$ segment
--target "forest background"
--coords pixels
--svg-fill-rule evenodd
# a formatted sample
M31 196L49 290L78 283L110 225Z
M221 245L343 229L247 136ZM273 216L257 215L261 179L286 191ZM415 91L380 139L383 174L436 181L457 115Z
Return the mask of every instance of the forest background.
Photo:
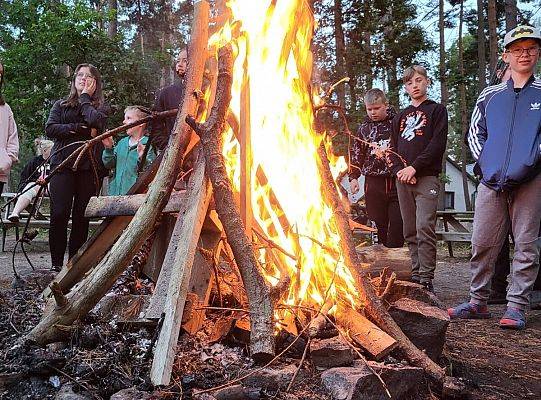
M448 153L462 168L465 177L467 165L472 159L462 140L478 93L487 85L501 54L501 45L505 32L518 24L541 25L541 0L307 0L313 9L318 24L312 46L315 57L314 84L324 89L347 76L349 81L336 87L332 100L345 108L349 130L354 131L365 116L363 94L370 87L380 87L388 93L391 105L398 110L407 104L400 78L404 68L414 63L420 63L427 68L432 79L430 97L448 106L450 118ZM0 59L5 68L4 96L13 110L18 127L21 144L20 163L14 168L11 178L11 189L17 184L19 171L34 152L33 139L44 135L44 125L53 102L67 94L74 68L80 63L90 62L97 66L103 75L106 100L117 110L109 123L109 128L119 125L123 118L123 108L133 104L151 106L159 88L172 84L175 78L171 65L180 48L187 42L193 1L139 0L0 0ZM336 154L346 154L348 137L338 115L328 114L324 120L324 128L335 133L333 144Z

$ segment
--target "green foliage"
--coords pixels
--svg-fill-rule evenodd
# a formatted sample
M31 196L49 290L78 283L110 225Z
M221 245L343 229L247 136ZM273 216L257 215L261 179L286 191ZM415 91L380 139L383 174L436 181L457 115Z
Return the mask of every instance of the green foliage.
M124 107L133 104L151 106L163 75L169 71L175 42L164 44L162 35L166 30L171 37L179 37L172 28L171 21L179 24L179 20L169 21L163 29L158 28L159 16L162 9L158 9L153 15L155 24L135 29L145 33L146 43L144 48L140 47L138 37L133 35L134 30L131 24L121 23L119 33L111 39L104 28L115 13L104 10L96 10L92 1L63 2L43 0L11 0L0 2L0 58L5 68L4 96L13 110L18 127L21 144L20 165L11 173L14 180L18 180L18 172L27 160L33 156L33 139L44 135L44 125L54 101L67 95L75 67L80 63L89 62L97 66L102 75L106 102L116 111L109 121L109 128L122 123ZM144 4L157 3L150 1L139 1Z

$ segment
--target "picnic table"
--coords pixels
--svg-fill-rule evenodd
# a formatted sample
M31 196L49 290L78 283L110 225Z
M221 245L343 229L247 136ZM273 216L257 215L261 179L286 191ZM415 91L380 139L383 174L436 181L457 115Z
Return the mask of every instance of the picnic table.
M450 257L454 257L452 246L453 242L466 242L471 243L472 232L468 225L473 222L474 212L470 211L442 210L437 212L437 218L443 222L443 230L436 230L436 233L438 240L444 240L447 244Z

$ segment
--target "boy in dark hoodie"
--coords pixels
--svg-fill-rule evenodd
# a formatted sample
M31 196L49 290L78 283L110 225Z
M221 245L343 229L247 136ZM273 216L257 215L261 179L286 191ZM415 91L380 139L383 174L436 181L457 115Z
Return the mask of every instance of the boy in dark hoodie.
M426 68L415 64L404 71L403 80L407 92L411 99L411 104L394 118L391 140L391 149L401 157L390 157L393 161L393 170L397 178L397 189L403 222L404 236L409 248L412 261L412 281L422 283L428 291L433 291L432 283L436 264L436 239L435 226L440 182L438 177L442 169L442 162L447 140L448 126L448 117L446 107L428 99L427 91L430 81L427 76Z
M379 240L385 247L402 247L404 240L402 232L402 223L395 181L387 161L387 152L389 148L392 128L392 119L395 115L394 109L389 108L387 98L382 90L375 88L367 91L364 98L367 115L349 147L350 163L350 170L349 174L352 192L356 193L359 189L358 179L361 175L365 176L364 189L367 213L370 220L374 221L377 227Z

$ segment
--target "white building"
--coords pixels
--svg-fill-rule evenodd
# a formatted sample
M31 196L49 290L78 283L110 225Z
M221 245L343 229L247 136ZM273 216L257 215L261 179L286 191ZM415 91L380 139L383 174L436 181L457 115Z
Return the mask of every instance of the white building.
M460 211L466 211L462 178L460 166L450 158L447 156L446 170L446 174L450 181L445 186L445 209ZM348 193L348 196L351 203L356 202L364 196L364 178L362 175L359 180L360 191L354 195L351 194L349 190L349 181L346 174L341 180L341 184ZM472 207L473 207L477 190L477 180L468 172L468 186ZM467 171L471 171L471 167L467 166Z

